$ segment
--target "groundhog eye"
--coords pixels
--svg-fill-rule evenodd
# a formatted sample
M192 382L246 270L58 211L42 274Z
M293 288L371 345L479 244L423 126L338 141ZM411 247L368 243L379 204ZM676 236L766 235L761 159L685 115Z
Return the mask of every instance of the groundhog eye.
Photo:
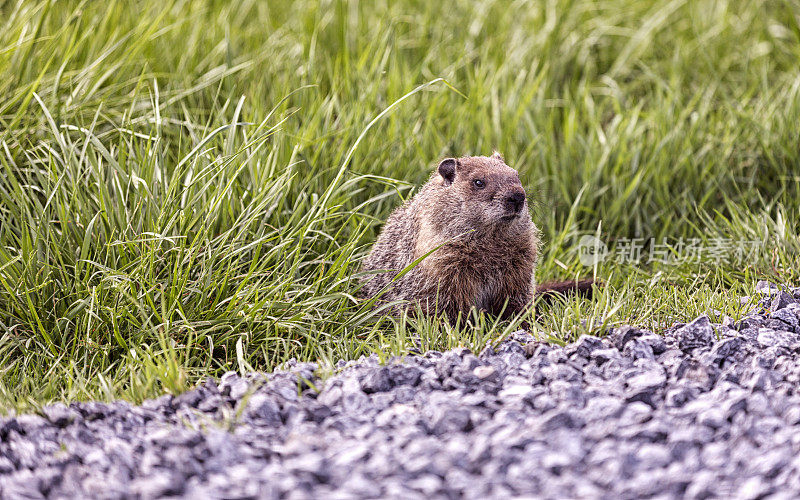
M482 189L485 187L485 183L483 180L479 179L474 179L473 182L474 186L478 189Z

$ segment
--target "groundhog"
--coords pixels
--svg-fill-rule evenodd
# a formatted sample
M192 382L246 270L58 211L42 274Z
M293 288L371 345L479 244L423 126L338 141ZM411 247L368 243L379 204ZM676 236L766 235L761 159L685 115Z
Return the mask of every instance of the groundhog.
M365 275L361 292L364 297L373 297L386 290L380 299L386 301L403 300L406 308L420 306L424 314L443 313L452 321L460 315L464 316L473 308L507 318L530 308L536 291L534 275L539 245L539 231L532 221L525 193L516 170L507 165L499 152L489 156L447 158L441 161L429 180L416 195L392 213L363 265ZM418 264L392 283L399 273L418 260Z

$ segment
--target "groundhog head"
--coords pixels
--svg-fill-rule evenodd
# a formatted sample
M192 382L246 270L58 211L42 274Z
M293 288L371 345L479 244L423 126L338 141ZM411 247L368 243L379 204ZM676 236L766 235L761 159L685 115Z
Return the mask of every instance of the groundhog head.
M530 221L525 192L520 181L517 171L506 165L500 153L495 153L490 157L480 157L446 158L440 162L437 171L441 188L449 209L458 212L457 220L467 222L470 229L488 225L493 226L513 225Z

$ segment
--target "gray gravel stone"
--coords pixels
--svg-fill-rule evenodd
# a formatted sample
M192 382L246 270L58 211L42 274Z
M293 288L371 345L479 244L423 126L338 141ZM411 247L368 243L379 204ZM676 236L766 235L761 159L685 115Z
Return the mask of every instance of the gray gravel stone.
M710 346L714 339L714 330L708 317L704 315L699 317L690 323L677 330L676 335L678 339L678 344L681 350L691 350L700 347Z
M631 340L626 344L623 350L623 355L634 360L641 359L654 360L655 356L654 352L650 344L640 339L645 338L644 336L640 338Z
M625 388L625 395L628 402L640 401L651 406L656 406L659 393L666 383L666 377L662 370L655 370L631 376L624 381L626 389Z
M573 356L584 358L589 358L594 351L603 348L603 341L597 337L586 335L581 335L581 337L573 344L566 347L564 351L573 353Z
M253 395L248 402L246 412L246 416L255 420L261 421L267 425L278 425L282 424L279 404L274 399L263 393L259 393Z
M781 291L774 294L770 307L771 311L777 311L783 309L791 304L796 303L796 299L790 294L783 291Z
M664 337L662 335L648 334L639 338L639 341L649 345L653 352L656 356L660 355L667 351L668 347Z
M746 341L741 337L732 337L715 343L710 352L712 356L713 362L719 366L729 361L732 362L743 359L747 353Z
M649 333L645 330L629 325L625 325L615 330L611 335L611 340L617 349L622 350L629 341L635 338L643 336Z
M778 320L783 323L783 329L793 332L797 332L798 326L798 316L796 312L791 308L787 307L774 312L769 316L773 319Z
M768 328L760 328L758 335L757 340L760 345L765 348L770 347L777 347L792 348L798 344L798 336L794 333L783 331L779 331Z
M634 326L617 327L606 340L586 335L563 348L538 342L525 332L514 332L501 344L476 355L464 349L391 359L382 365L376 355L336 364L338 372L323 381L315 375L316 364L292 361L268 376L230 372L178 396L165 396L134 406L124 402L56 404L45 407L40 414L0 418L0 498L130 497L341 498L496 498L503 497L568 498L797 498L800 486L800 350L800 288L782 289L765 282L757 288L763 307L736 323L729 318L717 326L705 316L667 330L663 336Z
M361 387L364 392L368 394L389 391L392 386L392 380L391 380L388 368L384 367L379 367L366 375L361 381Z

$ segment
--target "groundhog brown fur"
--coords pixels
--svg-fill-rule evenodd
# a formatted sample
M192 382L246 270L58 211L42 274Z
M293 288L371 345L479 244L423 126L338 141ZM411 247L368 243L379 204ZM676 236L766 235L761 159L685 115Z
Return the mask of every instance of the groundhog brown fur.
M539 232L532 221L525 193L516 170L507 165L500 154L496 153L489 157L483 156L444 159L419 192L392 213L363 265L364 277L361 292L364 297L373 297L386 290L380 297L381 301L405 300L403 308L420 306L424 314L443 313L453 322L460 313L463 317L473 308L504 317L510 317L531 307L536 290L534 275L539 245ZM420 258L420 263L392 283L399 273Z

